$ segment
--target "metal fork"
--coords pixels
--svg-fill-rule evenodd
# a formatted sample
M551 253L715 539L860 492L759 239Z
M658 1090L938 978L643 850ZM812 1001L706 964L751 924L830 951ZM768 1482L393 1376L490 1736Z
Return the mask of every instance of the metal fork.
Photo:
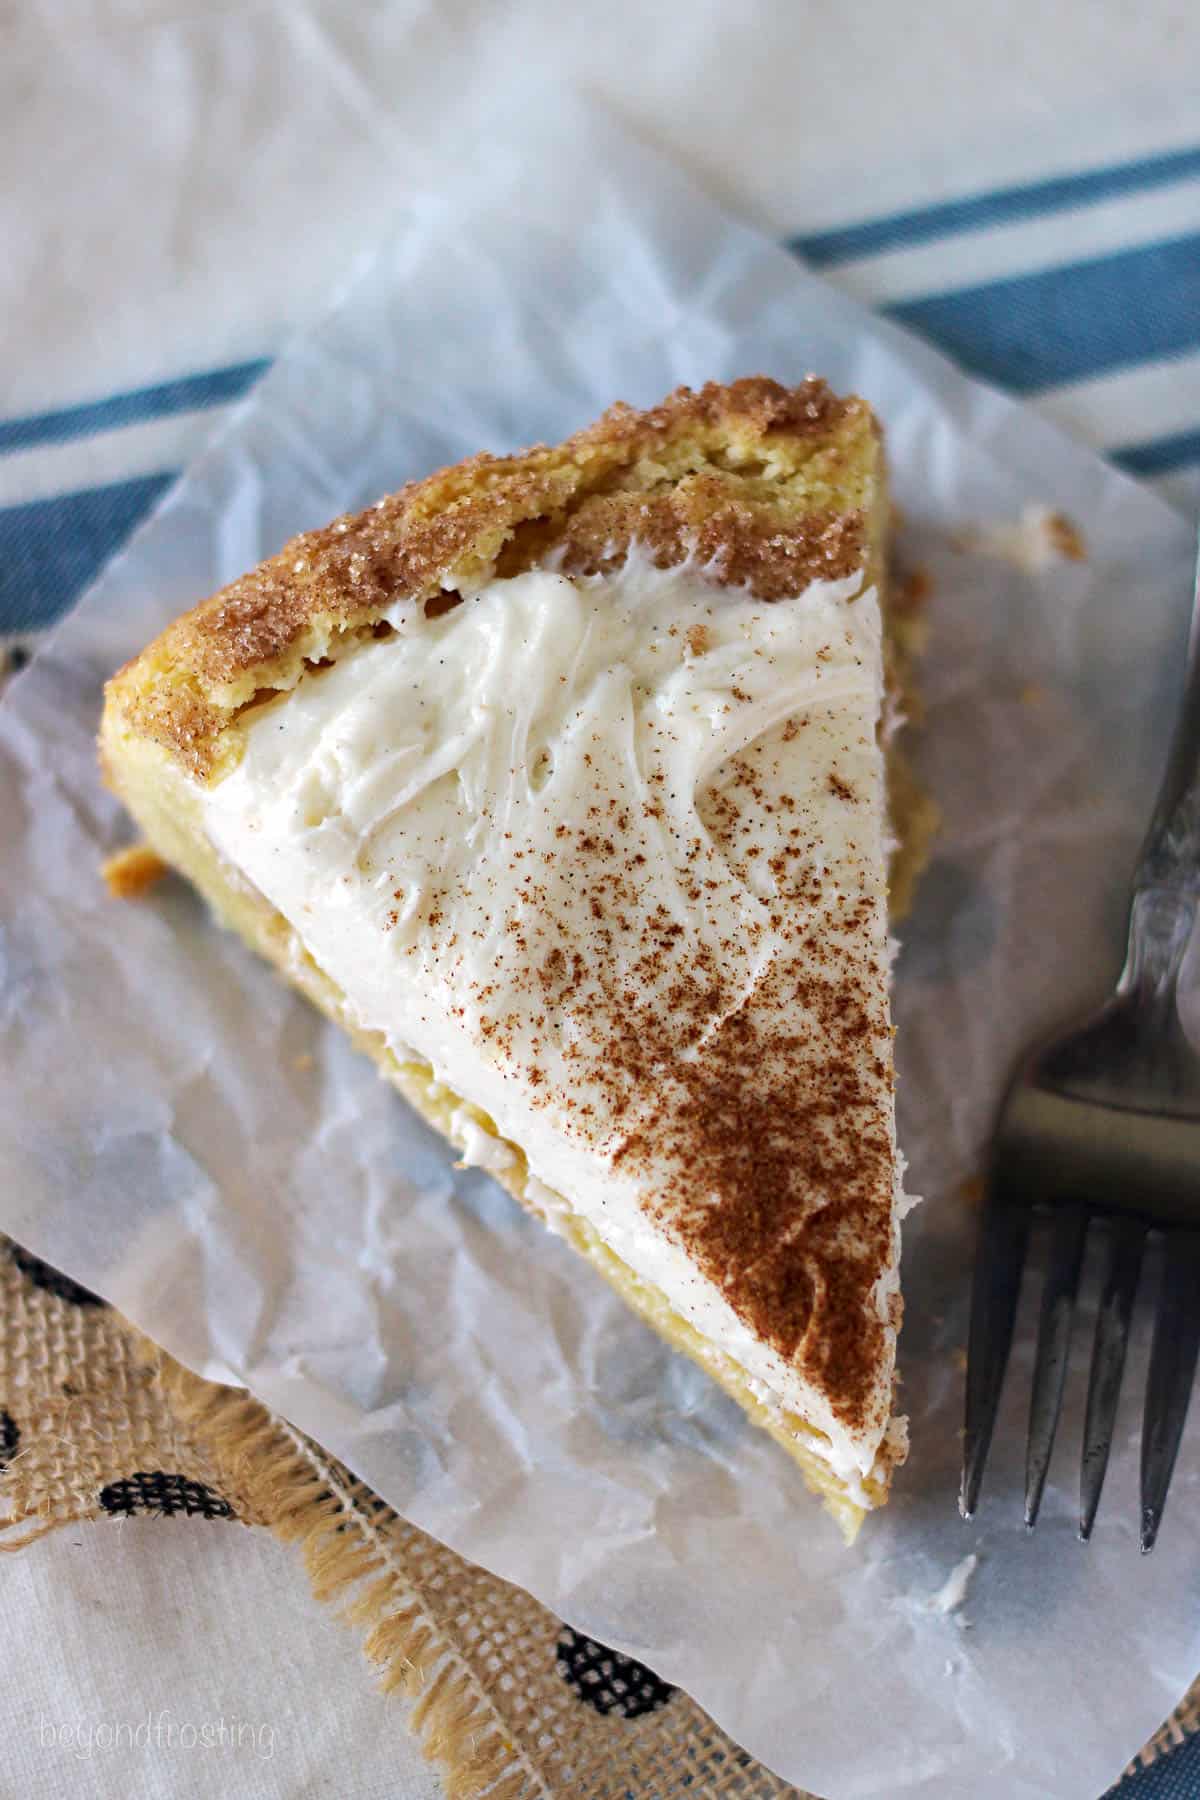
M1061 1408L1079 1277L1089 1231L1106 1239L1100 1305L1095 1329L1082 1449L1079 1534L1085 1541L1091 1534L1109 1457L1134 1302L1148 1236L1162 1237L1162 1258L1141 1436L1141 1550L1148 1553L1156 1540L1186 1418L1200 1346L1200 1063L1178 1018L1177 982L1200 900L1200 576L1198 569L1183 706L1154 815L1135 871L1125 964L1113 996L1096 1016L1026 1056L1006 1097L994 1140L975 1261L968 1352L961 1513L970 1519L977 1504L1014 1328L1020 1286L1035 1213L1049 1213L1052 1236L1041 1306L1027 1440L1024 1520L1036 1523Z

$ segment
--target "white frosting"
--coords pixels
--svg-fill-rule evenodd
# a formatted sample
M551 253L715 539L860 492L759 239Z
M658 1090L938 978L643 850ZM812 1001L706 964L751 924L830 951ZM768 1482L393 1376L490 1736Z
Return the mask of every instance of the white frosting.
M828 896L866 896L878 970L887 964L882 761L877 739L881 692L879 607L857 578L812 584L798 599L770 604L712 584L693 566L659 573L637 557L612 576L574 581L545 568L492 584L436 619L398 607L391 637L363 644L250 717L239 764L203 796L207 828L216 849L288 919L308 953L342 991L352 1014L493 1120L499 1133L521 1147L551 1217L564 1195L618 1256L749 1374L768 1401L794 1410L829 1435L829 1459L855 1492L875 1461L890 1415L890 1357L882 1362L871 1416L851 1431L836 1418L822 1393L747 1325L683 1246L646 1214L647 1175L613 1157L616 1138L577 1052L589 1015L549 1003L530 972L578 950L589 980L600 959L665 1009L671 971L712 954L746 1008L784 956L798 956L766 922L771 904L802 905L778 871L786 805L809 821L805 868ZM599 909L578 862L564 853L591 821L614 865L639 864L637 895ZM456 1137L468 1162L499 1167L476 1122L464 1111ZM671 925L660 978L645 976L644 945L652 916ZM760 801L732 823L726 801L752 776ZM875 1291L881 1319L898 1278L889 1269ZM878 1103L894 1148L890 1093L881 1073ZM834 775L860 802L847 806L830 794ZM597 1100L595 1127L581 1127L579 1106Z
M457 1107L449 1120L450 1137L460 1150L459 1168L476 1167L498 1175L514 1167L515 1155L509 1145L484 1128L466 1107Z

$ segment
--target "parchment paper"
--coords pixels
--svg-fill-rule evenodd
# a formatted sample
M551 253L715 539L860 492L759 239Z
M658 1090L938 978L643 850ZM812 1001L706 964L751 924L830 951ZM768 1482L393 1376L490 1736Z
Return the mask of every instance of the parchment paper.
M973 1178L1007 1066L1030 1035L1103 991L1116 966L1127 875L1158 773L1181 671L1192 553L1188 527L1162 503L898 331L872 318L700 196L669 166L566 98L513 113L440 191L406 201L395 232L327 321L292 348L18 682L0 712L0 1227L113 1302L194 1369L243 1384L331 1449L416 1523L690 1691L738 1741L783 1775L826 1796L1095 1797L1172 1707L1200 1664L1199 1430L1185 1447L1158 1550L1136 1553L1136 1432L1145 1343L1136 1345L1103 1510L1090 1548L1074 1541L1081 1384L1073 1383L1040 1526L1026 1537L1019 1501L1032 1294L979 1519L965 1526L954 1510ZM477 1172L464 1173L368 1067L171 883L137 906L108 900L97 867L129 829L99 785L92 752L102 679L172 615L275 549L287 535L471 451L559 437L618 396L648 404L678 383L766 370L790 381L813 369L868 396L886 421L907 559L934 579L920 763L946 821L897 965L901 1128L921 1206L906 1225L903 1367L914 1449L889 1505L849 1552L786 1458L690 1365L670 1355L570 1253ZM955 547L958 533L1015 519L1032 503L1063 508L1083 531L1088 558L1024 574L1001 556ZM980 1559L961 1608L944 1614L932 1600L967 1553Z

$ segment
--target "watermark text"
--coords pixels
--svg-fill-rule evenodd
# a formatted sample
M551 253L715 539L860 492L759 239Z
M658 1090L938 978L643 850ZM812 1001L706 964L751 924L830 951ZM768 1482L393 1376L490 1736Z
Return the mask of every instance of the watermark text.
M194 1751L213 1754L249 1754L268 1761L275 1755L276 1739L273 1725L225 1715L202 1719L177 1718L169 1709L158 1709L139 1719L98 1719L54 1720L41 1713L34 1728L41 1748L62 1748L81 1760L121 1751Z

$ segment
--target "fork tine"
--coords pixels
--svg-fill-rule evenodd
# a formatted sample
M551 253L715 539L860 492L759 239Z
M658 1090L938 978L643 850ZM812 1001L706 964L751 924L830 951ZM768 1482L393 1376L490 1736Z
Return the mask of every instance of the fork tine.
M1042 1299L1030 1411L1026 1461L1025 1522L1031 1529L1036 1522L1058 1425L1066 1372L1070 1336L1087 1225L1087 1211L1081 1203L1067 1203L1055 1211L1050 1259Z
M1079 1536L1084 1542L1090 1538L1107 1469L1127 1347L1131 1317L1141 1269L1147 1227L1144 1222L1131 1216L1116 1216L1111 1220L1101 1301L1097 1316L1088 1392L1081 1467Z
M1174 1230L1164 1234L1162 1279L1157 1308L1143 1421L1141 1453L1141 1550L1148 1554L1156 1540L1191 1395L1200 1344L1200 1230Z
M986 1200L975 1255L968 1347L963 1462L959 1504L962 1517L971 1519L976 1509L1011 1344L1022 1275L1027 1251L1031 1216L1028 1206L1002 1196L993 1189Z

